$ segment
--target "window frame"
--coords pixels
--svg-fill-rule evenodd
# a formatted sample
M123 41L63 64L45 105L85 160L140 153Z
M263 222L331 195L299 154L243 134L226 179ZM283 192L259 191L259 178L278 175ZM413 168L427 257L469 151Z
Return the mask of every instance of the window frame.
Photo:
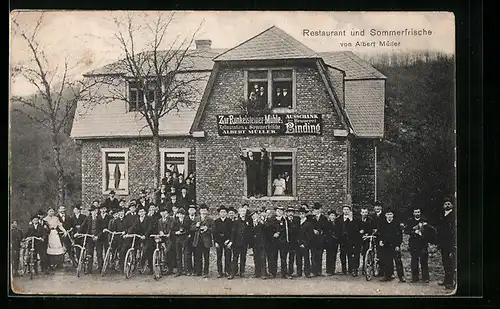
M160 149L160 166L161 178L165 177L165 154L168 153L183 153L184 159L184 165L185 165L183 174L185 179L188 175L189 171L189 153L191 152L191 148L171 148L163 147L161 148Z
M102 172L101 187L102 194L109 194L110 191L113 190L115 191L117 195L129 195L130 180L129 173L129 148L101 148L102 165L101 168ZM120 153L120 152L124 153L125 163L125 170L124 172L126 176L127 180L127 184L126 189L112 189L108 190L105 185L106 181L106 174L107 154L110 153Z
M248 90L249 86L248 83L252 81L259 82L265 81L262 79L249 79L249 71L267 71L267 101L268 99L267 105L270 110L274 113L287 113L294 112L296 108L296 67L252 67L244 69L244 99L247 100L249 95ZM292 97L291 108L281 107L273 107L273 91L272 93L273 78L272 71L280 71L282 70L287 70L292 71L292 86L291 93Z
M154 97L154 101L158 100L158 93L159 93L157 89L151 89L143 90L145 89L140 89L140 87L131 87L131 84L138 84L139 82L135 79L127 79L127 101L128 99L127 106L127 111L130 112L140 112L140 109L138 105L139 102L138 97L139 99L141 92L142 94L142 107L146 106L147 100L149 93L149 92L153 92ZM131 92L135 89L136 93L137 92L135 104L135 108L131 110L131 102L132 104L131 96ZM159 92L163 91L163 89ZM163 88L163 84L162 87Z
M260 200L283 201L294 201L298 200L297 193L297 148L274 148L266 148L269 156L270 162L268 173L267 186L268 184L267 192L268 196L264 196L259 198L251 198L247 196L248 189L246 169L246 164L242 159L242 171L244 171L243 175L243 183L244 181L243 190L244 194L243 196L243 200ZM274 152L292 152L292 196L272 196L272 154ZM249 147L243 148L240 150L246 152L249 151L256 152L260 152L262 147Z

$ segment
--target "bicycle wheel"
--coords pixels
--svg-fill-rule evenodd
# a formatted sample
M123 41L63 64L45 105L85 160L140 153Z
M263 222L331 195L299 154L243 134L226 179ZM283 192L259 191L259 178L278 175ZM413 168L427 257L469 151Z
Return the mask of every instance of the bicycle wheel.
M108 266L111 262L111 247L108 247L108 251L107 249L103 264L101 274L101 276L104 276L107 268Z
M76 272L77 277L81 277L80 276L83 266L84 262L84 258L85 250L81 249L80 251L80 255L78 261Z
M133 250L132 248L127 251L124 262L124 273L126 278L129 279L131 275L133 265L135 261L134 260L134 248Z
M89 274L92 267L93 266L90 261L91 261L90 256L86 256L84 260L84 269L83 267L84 273L85 275Z
M380 276L381 272L380 261L378 254L375 250L373 260L374 261L373 268L374 276Z
M153 276L155 280L159 280L161 277L161 257L160 250L158 249L156 249L153 254L153 259L152 263L153 265L151 266L153 270Z
M30 274L30 279L33 279L34 271L34 265L35 267L34 258L34 253L32 250L30 253L29 259L29 263L28 270Z
M373 251L370 249L366 252L365 257L365 277L367 281L370 281L372 279L373 273Z

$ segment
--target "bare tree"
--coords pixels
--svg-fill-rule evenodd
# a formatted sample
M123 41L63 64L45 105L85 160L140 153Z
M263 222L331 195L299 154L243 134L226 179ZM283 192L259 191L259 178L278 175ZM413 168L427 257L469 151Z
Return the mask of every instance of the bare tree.
M26 45L28 49L29 60L22 63L14 64L11 71L12 77L26 80L35 90L35 94L30 96L13 96L11 101L20 103L13 107L13 111L22 113L34 122L47 129L50 133L52 150L52 157L57 176L57 195L55 207L64 206L66 195L65 172L61 159L62 134L72 121L78 101L83 100L93 84L79 80L74 80L70 75L70 68L68 58L64 59L63 67L51 66L44 52L44 47L40 43L38 36L40 28L43 22L44 14L42 13L33 28L25 29L17 19L18 15L12 18L13 34L18 36Z
M125 101L127 105L136 112L138 117L146 121L145 127L149 128L154 146L155 155L154 176L154 185L157 189L161 180L160 169L160 125L162 120L167 114L178 111L182 108L191 107L199 102L200 82L206 79L206 74L200 75L196 70L195 63L198 56L197 51L190 48L202 24L197 29L192 35L184 36L169 33L174 17L174 13L167 15L160 12L157 16L145 13L138 23L136 19L140 14L129 14L124 18L112 18L117 28L115 37L125 58L116 63L109 73L95 76L99 82L110 86L108 93L103 95L108 100L118 100ZM123 91L124 88L130 87L133 82L134 91L132 96L130 91Z

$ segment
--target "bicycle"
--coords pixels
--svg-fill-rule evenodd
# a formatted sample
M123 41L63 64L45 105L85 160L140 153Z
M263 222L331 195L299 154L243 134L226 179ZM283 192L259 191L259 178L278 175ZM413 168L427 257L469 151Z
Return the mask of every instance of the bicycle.
M116 235L123 235L126 233L124 232L113 232L107 229L104 229L103 232L112 234L111 235L111 237L108 248L106 252L102 268L101 275L102 276L104 276L107 268L110 263L112 263L112 259L116 256L116 252L117 248L116 247L114 251L112 251L112 247L115 234Z
M158 281L161 277L161 271L164 252L163 252L162 248L160 248L161 239L162 237L166 237L168 236L164 234L162 235L159 234L155 235L150 235L150 237L154 238L154 240L156 244L156 248L153 253L153 258L151 267L153 271L153 278Z
M24 273L25 273L29 272L30 276L30 279L33 279L34 272L36 271L35 268L36 263L35 258L36 260L35 249L35 240L42 241L43 241L43 238L38 237L34 236L30 236L25 238L25 241L28 243L29 253L27 257L27 260L24 266L25 268ZM31 246L30 244L31 241Z
M366 252L364 257L365 273L365 277L368 282L375 276L379 274L380 270L380 266L377 249L376 248L376 240L377 236L373 235L363 236L363 240L369 239L369 246Z
M89 234L84 234L76 233L73 237L78 238L84 237L83 244L81 245L76 244L73 246L80 248L80 255L78 261L76 272L77 277L80 277L81 272L83 267L84 274L89 274L91 265L89 264L90 256L91 255L86 255L87 251L86 244L87 246L87 238L92 237L90 238L94 238L96 236Z
M132 243L131 247L127 250L124 261L124 272L126 279L130 279L131 273L135 270L137 262L142 258L142 250L138 251L135 247L136 238L141 238L142 240L145 236L144 235L134 234L126 234L122 237L124 238L128 238L132 237ZM139 252L140 256L141 257L137 258L137 254Z
M75 245L75 243L72 237L71 238L71 233L73 229L74 228L70 228L70 229L65 232L67 232L66 235L70 241L71 245L70 248L65 248L67 249L68 257L70 261L70 263L74 266L72 267L77 267L77 263L75 259L76 255L76 252L74 247ZM64 234L65 233L59 232L60 235L64 235L62 236L60 236L62 242L62 237L65 237Z

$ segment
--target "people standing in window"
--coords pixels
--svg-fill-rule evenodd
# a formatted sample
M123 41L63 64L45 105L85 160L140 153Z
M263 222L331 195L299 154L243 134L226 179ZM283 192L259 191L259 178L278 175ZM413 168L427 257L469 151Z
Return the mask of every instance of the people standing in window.
M260 157L257 158L258 162L258 166L259 168L257 176L256 174L257 180L257 187L256 185L257 193L257 197L267 196L268 180L268 173L269 169L270 161L267 150L265 148L261 148L260 153Z
M277 107L281 107L282 105L282 100L283 102L282 97L281 88L277 87L276 90L275 104Z
M290 108L291 106L291 96L288 92L288 89L283 87L282 92L280 104L279 106L281 107L285 107Z
M285 194L286 187L286 183L284 177L283 179L283 174L279 173L277 178L273 180L273 195L276 196L280 196Z
M240 156L241 160L245 161L246 165L247 185L247 197L255 197L257 194L257 181L258 169L260 168L259 163L255 158L252 150L247 152L243 152Z
M283 176L284 181L285 179L285 195L292 195L291 180L291 178L288 172L289 171L284 171Z

